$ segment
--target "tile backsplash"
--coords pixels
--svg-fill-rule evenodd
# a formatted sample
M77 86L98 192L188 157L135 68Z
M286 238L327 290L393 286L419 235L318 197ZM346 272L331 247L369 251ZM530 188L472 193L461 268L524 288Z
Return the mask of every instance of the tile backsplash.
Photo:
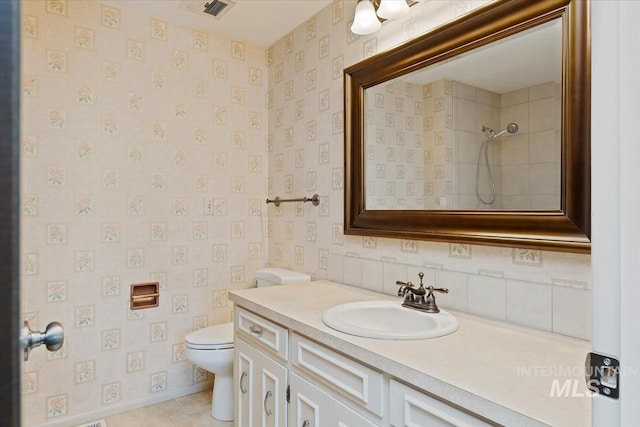
M591 293L588 282L574 282L570 285L556 281L545 281L544 276L531 275L526 279L517 279L510 272L490 270L480 270L467 272L453 269L455 265L435 265L431 263L415 264L387 261L329 252L326 279L392 295L397 295L397 280L413 282L416 286L420 283L418 272L424 272L424 286L445 287L450 293L436 295L439 306L484 317L584 339L591 339ZM549 269L554 270L553 264Z

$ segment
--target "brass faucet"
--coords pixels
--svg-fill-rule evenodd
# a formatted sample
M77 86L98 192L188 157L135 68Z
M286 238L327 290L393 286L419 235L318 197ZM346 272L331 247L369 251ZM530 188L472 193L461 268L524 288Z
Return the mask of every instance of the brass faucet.
M440 311L436 303L434 292L448 293L448 288L435 288L431 285L425 288L423 282L424 273L420 272L418 275L420 279L420 285L418 289L414 288L411 282L396 281L396 284L400 286L398 293L399 296L404 296L405 298L402 306L413 309L424 311L428 313L439 313Z

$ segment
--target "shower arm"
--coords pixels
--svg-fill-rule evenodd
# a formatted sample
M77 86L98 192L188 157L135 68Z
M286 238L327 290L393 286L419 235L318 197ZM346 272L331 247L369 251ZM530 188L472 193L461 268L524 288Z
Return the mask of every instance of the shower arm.
M504 134L508 132L508 133L513 134L517 133L519 129L519 126L515 123L512 122L507 125L505 129L502 130L497 133L492 129L488 127L483 125L482 130L484 132L488 132L489 134L488 138L490 139L499 137Z

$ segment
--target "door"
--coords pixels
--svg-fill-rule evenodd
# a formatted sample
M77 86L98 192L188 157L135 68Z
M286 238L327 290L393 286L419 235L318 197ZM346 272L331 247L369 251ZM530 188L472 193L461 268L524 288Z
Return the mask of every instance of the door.
M234 418L236 427L251 427L253 424L253 413L252 406L254 391L254 356L250 346L236 336L235 347L234 374L234 381L235 411Z
M235 354L234 379L235 383L234 392L236 399L235 422L237 427L279 427L286 424L287 410L286 394L287 382L287 369L283 366L241 339L236 337Z
M593 397L593 427L638 425L640 418L640 371L640 343L636 327L640 322L640 282L638 274L638 243L640 239L640 193L637 186L640 181L638 133L637 119L640 114L639 84L640 58L637 47L640 43L640 36L637 30L637 18L640 14L640 3L632 1L591 1L592 34L592 186L592 205L593 334L592 339L593 351L617 357L621 362L620 396L618 400L600 396Z
M318 389L302 379L296 374L292 373L290 376L290 408L288 424L291 427L319 427L323 425L329 425L329 421L324 419L327 415L325 410L321 409L327 404L323 404L324 396L317 393Z
M259 383L259 388L260 392L258 405L256 405L258 426L263 427L280 427L286 425L287 413L286 391L287 385L287 369L283 366L265 355L260 354L256 368L256 378Z
M0 426L20 426L20 358L22 354L18 345L19 323L19 223L18 169L19 137L19 33L19 1L0 1L0 243L0 335L4 340L3 348L0 354Z

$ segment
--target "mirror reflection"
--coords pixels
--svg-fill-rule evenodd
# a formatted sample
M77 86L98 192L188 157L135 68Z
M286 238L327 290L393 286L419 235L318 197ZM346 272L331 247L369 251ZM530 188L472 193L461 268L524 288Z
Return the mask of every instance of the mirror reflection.
M422 69L365 89L364 101L366 116L364 134L365 156L365 205L367 210L426 210L559 210L561 206L562 84L562 21L557 19Z

